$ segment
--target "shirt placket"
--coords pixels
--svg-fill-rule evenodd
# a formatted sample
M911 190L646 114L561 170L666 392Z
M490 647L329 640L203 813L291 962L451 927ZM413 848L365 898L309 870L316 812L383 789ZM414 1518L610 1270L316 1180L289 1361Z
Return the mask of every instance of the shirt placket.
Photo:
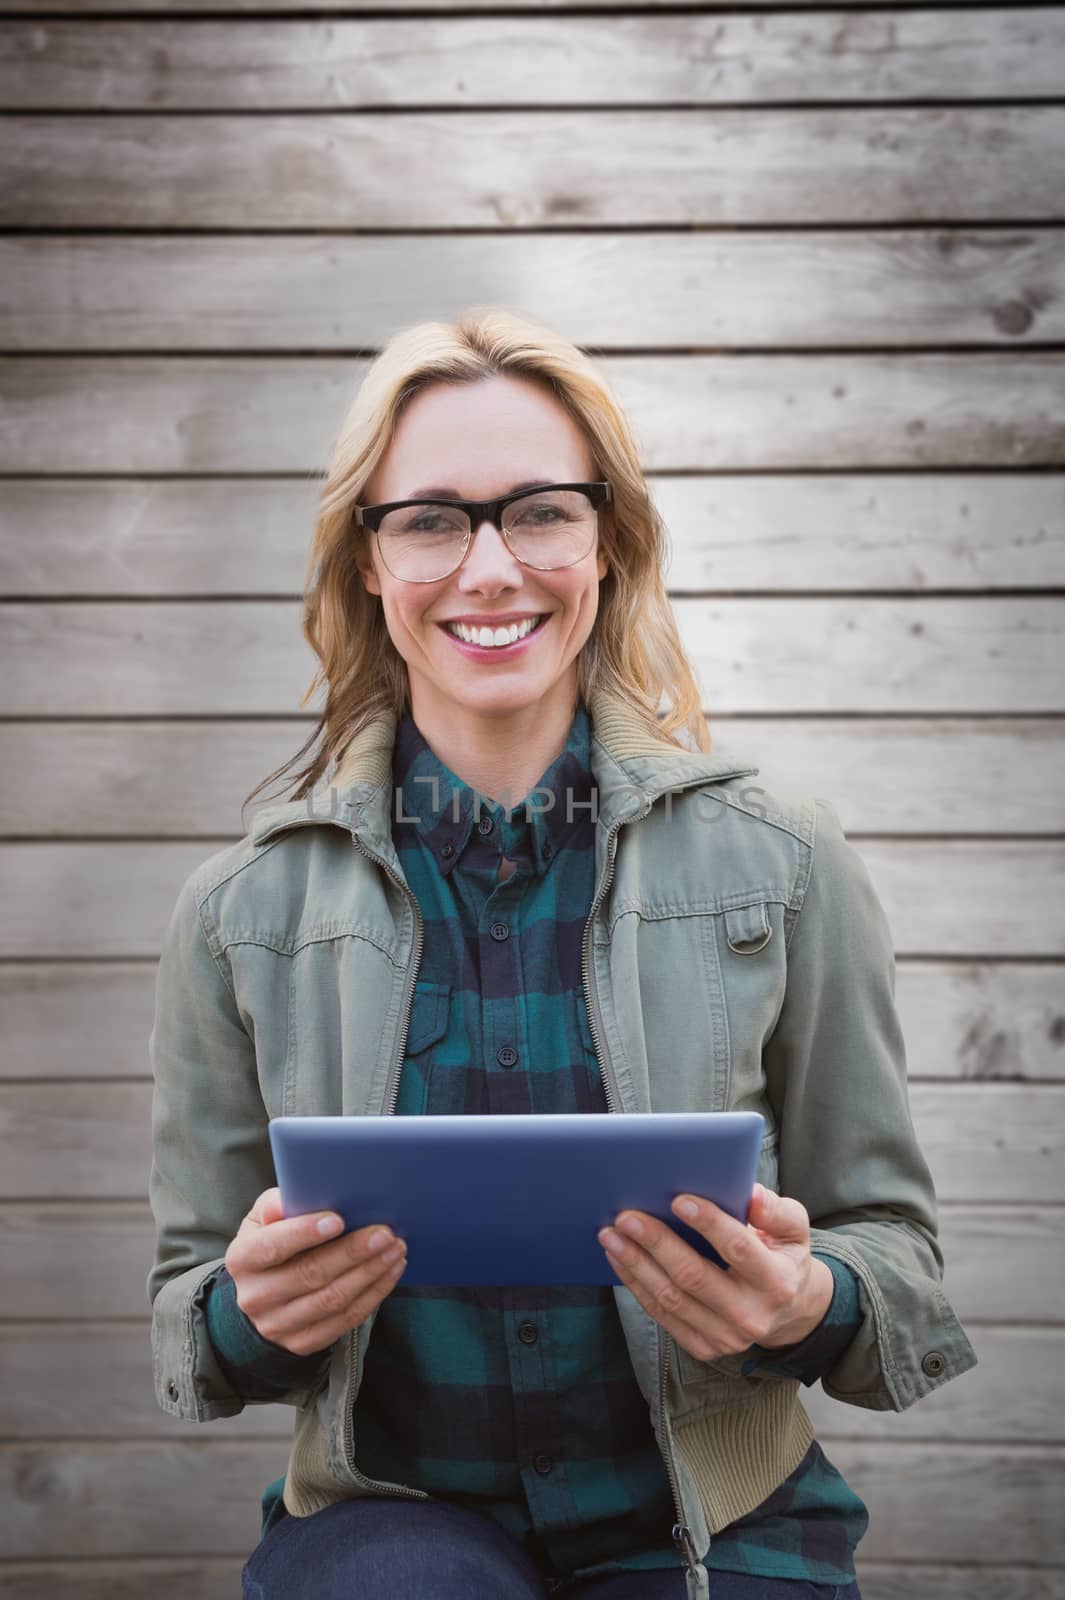
M490 1114L526 1114L532 1109L527 1040L521 999L520 902L529 878L520 865L507 881L497 882L498 867L504 852L504 825L501 807L483 813L491 822L491 830L475 823L481 848L489 854L491 889L485 899L478 918L478 938L481 973L483 1060ZM508 828L507 844L513 837L513 828Z

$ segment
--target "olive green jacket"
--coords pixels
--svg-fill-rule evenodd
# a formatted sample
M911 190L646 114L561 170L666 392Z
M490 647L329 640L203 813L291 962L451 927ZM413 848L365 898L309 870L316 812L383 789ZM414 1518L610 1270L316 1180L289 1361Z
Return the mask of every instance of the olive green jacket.
M590 1027L612 1112L758 1110L767 1121L758 1179L806 1206L815 1249L842 1259L857 1274L863 1323L822 1386L834 1398L874 1410L901 1410L976 1363L971 1344L943 1294L934 1187L911 1126L890 929L862 858L845 839L833 805L815 797L780 798L751 782L759 768L739 758L667 747L617 695L593 690L591 762L597 791L596 885L582 952ZM263 808L243 840L212 855L184 883L164 937L149 1052L155 1078L150 1198L158 1234L148 1282L156 1395L164 1412L198 1422L239 1413L246 1403L223 1378L207 1334L203 1291L256 1197L276 1182L266 1130L274 1115L383 1115L394 1105L422 944L422 917L401 872L391 837L393 715L382 716L353 738L326 793ZM672 1484L690 1598L708 1595L704 1556L713 1533L755 1508L800 1463L813 1435L795 1380L741 1374L742 1355L702 1362L687 1354L620 1285L613 1291L636 1377ZM283 1499L295 1516L368 1492L421 1495L415 1486L382 1486L359 1473L355 1405L374 1316L334 1344L324 1378L282 1397L297 1410Z

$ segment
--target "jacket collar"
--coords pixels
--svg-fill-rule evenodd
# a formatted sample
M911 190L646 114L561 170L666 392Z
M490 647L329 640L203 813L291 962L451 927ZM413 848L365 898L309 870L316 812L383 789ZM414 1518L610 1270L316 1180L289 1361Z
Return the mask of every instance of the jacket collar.
M707 753L668 746L648 731L641 716L624 697L609 689L592 687L587 705L592 724L591 767L598 790L598 820L603 826L647 808L659 794L758 772L757 764L737 752ZM393 804L392 759L398 718L387 708L365 725L344 748L331 781L303 798L264 806L253 818L248 835L255 847L284 830L302 825L329 824L343 827L375 852L392 857L391 827Z

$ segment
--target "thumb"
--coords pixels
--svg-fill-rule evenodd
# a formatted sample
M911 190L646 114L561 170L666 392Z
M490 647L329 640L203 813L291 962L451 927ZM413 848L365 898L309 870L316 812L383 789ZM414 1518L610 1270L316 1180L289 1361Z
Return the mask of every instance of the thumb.
M283 1219L284 1215L279 1187L272 1187L258 1196L248 1215L250 1220L262 1226Z
M773 1238L790 1242L798 1242L809 1237L809 1217L804 1207L796 1200L782 1196L757 1182L753 1189L748 1222L763 1233Z
M751 1225L764 1232L774 1235L787 1230L787 1224L782 1214L788 1209L782 1204L780 1196L760 1183L756 1183L753 1188L752 1197L748 1220Z

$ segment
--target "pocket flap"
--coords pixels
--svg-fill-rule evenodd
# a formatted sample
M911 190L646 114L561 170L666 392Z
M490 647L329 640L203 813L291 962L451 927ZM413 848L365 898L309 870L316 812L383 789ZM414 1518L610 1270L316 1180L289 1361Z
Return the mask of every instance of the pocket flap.
M743 906L729 909L724 913L728 943L731 949L737 953L747 955L755 953L763 948L772 936L772 930L765 902L756 902Z
M426 981L418 981L415 986L411 1009L410 1025L407 1037L406 1051L411 1054L419 1052L441 1037L447 1028L451 985Z

